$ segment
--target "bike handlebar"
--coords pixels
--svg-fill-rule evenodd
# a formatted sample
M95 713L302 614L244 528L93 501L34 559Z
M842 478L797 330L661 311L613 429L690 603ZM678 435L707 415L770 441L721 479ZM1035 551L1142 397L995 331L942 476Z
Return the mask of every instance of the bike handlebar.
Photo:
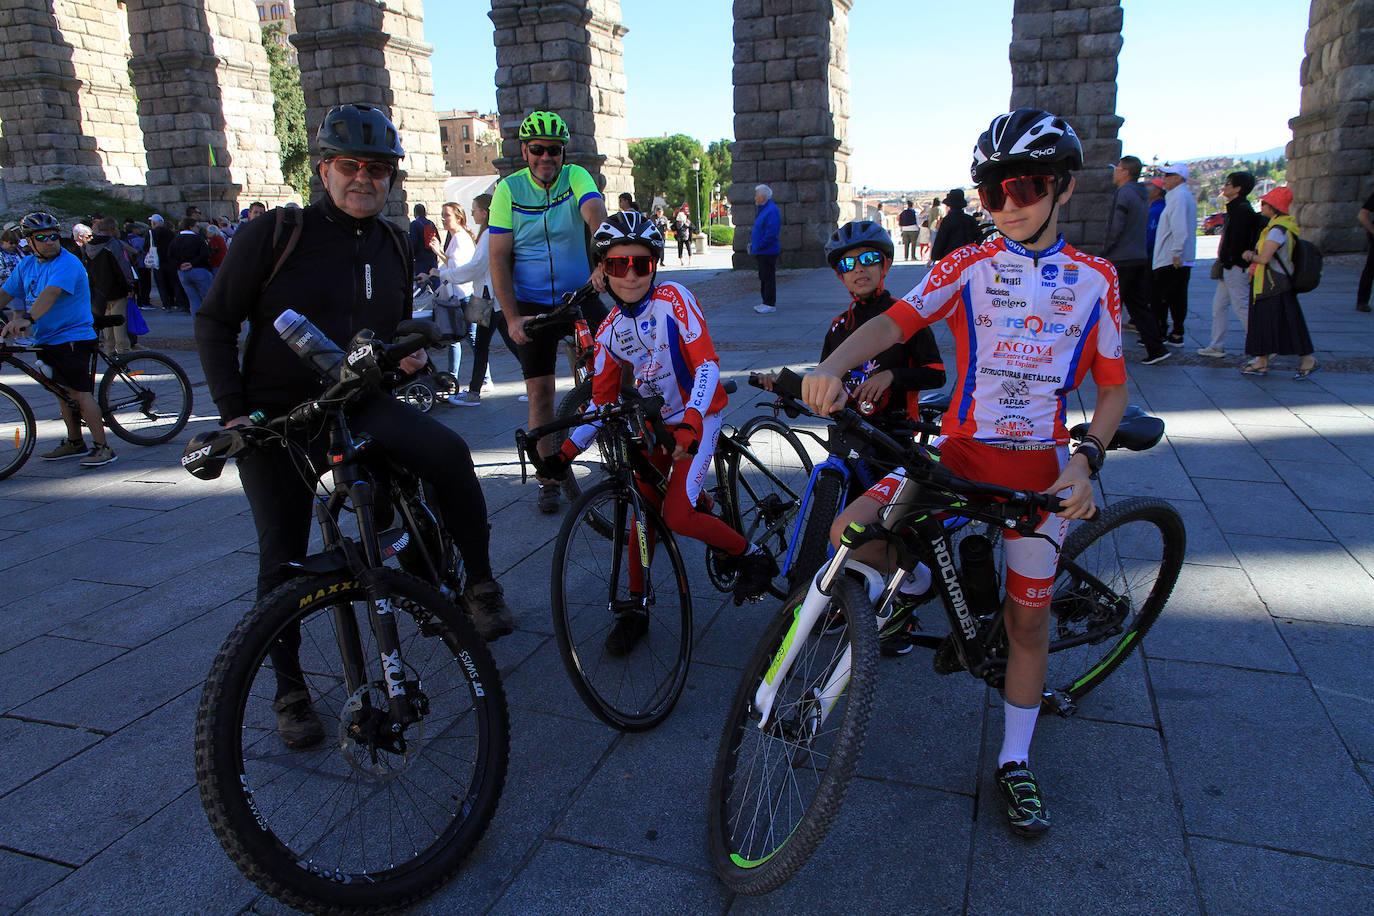
M579 320L583 318L581 310L582 304L597 298L599 294L590 282L574 291L563 295L560 304L549 311L530 318L525 325L525 333L531 337L556 329L561 330L570 329Z

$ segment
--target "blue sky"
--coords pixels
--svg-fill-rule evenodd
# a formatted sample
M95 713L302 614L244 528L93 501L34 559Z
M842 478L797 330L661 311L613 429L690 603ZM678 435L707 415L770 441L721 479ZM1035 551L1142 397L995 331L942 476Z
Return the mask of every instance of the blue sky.
M1254 0L1242 5L1190 0L1123 0L1125 20L1116 112L1127 120L1120 133L1126 150L1148 161L1270 149L1290 139L1287 120L1298 113L1299 77L1310 0ZM875 187L944 187L966 182L970 146L992 116L1006 109L1012 84L1007 60L1012 0L856 0L850 19L849 54L851 81L850 147L854 182ZM624 0L627 131L631 137L684 132L705 141L733 135L731 0ZM426 39L434 45L435 107L495 109L495 54L485 0L424 0Z

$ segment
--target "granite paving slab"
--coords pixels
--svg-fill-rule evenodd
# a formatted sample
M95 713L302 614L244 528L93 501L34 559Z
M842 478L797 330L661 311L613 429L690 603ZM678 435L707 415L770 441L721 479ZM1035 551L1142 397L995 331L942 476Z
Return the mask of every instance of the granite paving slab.
M1274 537L1251 537L1232 535L1228 538L1239 554L1247 558L1246 568L1257 591L1272 616L1374 626L1374 603L1371 599L1372 576L1339 544Z
M6 766L0 772L0 795L4 795L71 757L100 740L101 736L89 730L58 726L0 716L0 746L5 749Z
M30 857L0 849L0 909L7 913L16 911L27 902L72 872L71 867Z
M1208 911L1214 913L1272 914L1276 916L1295 913L1320 914L1355 913L1368 910L1374 881L1374 870L1356 865L1210 839L1192 838L1190 845L1197 876Z
M1374 626L1353 626L1287 619L1278 621L1278 630L1293 652L1335 727L1356 759L1374 761L1374 668L1369 664L1374 655Z
M1195 481L1197 489L1222 531L1229 535L1279 535L1289 538L1307 538L1328 541L1332 536L1284 484L1243 481L1199 479Z
M1145 651L1152 657L1189 660L1294 673L1298 669L1245 571L1186 564L1167 605L1148 635Z

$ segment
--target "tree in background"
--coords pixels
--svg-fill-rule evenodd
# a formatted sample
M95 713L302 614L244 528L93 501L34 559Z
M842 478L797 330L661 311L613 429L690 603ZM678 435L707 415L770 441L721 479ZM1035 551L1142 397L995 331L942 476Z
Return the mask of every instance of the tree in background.
M290 63L287 50L277 41L283 31L281 23L273 23L262 30L263 43L268 59L273 100L275 127L281 150L281 164L284 182L299 193L303 201L308 201L310 196L309 140L306 125L306 110L299 69Z
M695 139L682 134L672 136L640 140L630 145L629 152L634 164L632 172L635 199L642 208L649 209L656 196L664 198L670 210L675 210L684 202L690 203L694 223L704 226L711 194L715 183L720 181L723 189L729 188L731 161L728 140L714 141L707 150ZM693 160L701 160L699 195L696 177L691 167Z

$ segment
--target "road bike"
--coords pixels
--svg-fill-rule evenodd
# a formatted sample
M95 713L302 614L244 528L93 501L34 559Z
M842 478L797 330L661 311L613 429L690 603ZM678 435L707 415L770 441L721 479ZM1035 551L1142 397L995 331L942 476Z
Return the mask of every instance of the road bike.
M585 491L566 516L556 539L550 593L556 637L571 681L588 708L606 724L626 732L653 729L669 715L683 691L693 649L693 610L688 573L675 537L646 493L664 494L667 478L647 457L658 443L674 443L661 418L662 397L642 398L631 390L623 393L621 401L515 435L523 470L526 458L542 474L537 441L584 423L597 423L605 458L605 477ZM792 450L778 471L752 450L750 438L723 430L713 459L717 483L699 509L707 505L737 531L775 557L783 554L810 461L798 440L785 429L754 425L755 439ZM647 614L647 632L627 655L615 655L605 642L620 615ZM740 572L734 559L708 546L706 564L713 587L728 592L736 586ZM775 583L769 593L780 598L786 593Z
M907 476L879 523L849 526L835 554L808 588L794 590L756 647L734 696L713 769L708 812L708 847L715 872L733 891L755 895L776 889L804 865L833 823L860 754L874 700L879 630L887 632L921 605L898 598L898 587L906 573L923 561L933 573L933 595L943 607L948 634L910 633L911 644L934 651L934 668L943 675L963 671L1000 689L1009 653L992 544L980 534L967 534L957 545L940 515L949 514L1033 537L1042 513L1060 510L1057 497L962 479L946 471L919 445L897 442L848 409L833 418L847 436L864 443L874 459L904 466ZM1066 717L1138 647L1166 603L1181 569L1186 547L1185 528L1177 510L1161 499L1133 498L1117 502L1072 529L1063 543L1050 606L1049 664L1042 708ZM1123 422L1108 448L1148 449L1163 437L1163 422L1138 415ZM853 550L873 541L883 541L896 553L898 569L888 577L849 559Z
M197 784L213 831L238 868L262 889L292 906L322 912L392 910L421 899L449 880L487 830L504 786L509 750L508 712L499 672L484 642L454 602L462 587L462 568L454 544L427 504L422 483L369 438L349 431L349 410L361 397L395 383L398 360L433 339L433 329L402 321L403 339L385 348L361 334L349 345L345 371L325 393L281 417L199 436L188 447L181 464L201 480L217 478L228 458L265 448L287 448L306 487L313 489L324 474L332 483L314 504L324 550L290 566L295 576L254 605L219 648L198 707L195 742ZM276 728L278 703L307 701L326 727L323 741L304 749L284 748ZM318 456L294 434L309 429L328 445ZM357 536L346 534L340 516L351 515ZM383 529L391 510L400 518L397 527Z
M192 387L183 369L166 354L150 351L108 354L98 349L98 359L105 367L94 394L106 425L120 438L134 445L154 445L170 441L188 424L193 406ZM0 383L0 480L15 474L31 457L37 438L37 423L31 406L17 390ZM0 341L0 366L11 365L80 415L76 401L39 368L20 357L39 353L37 344L15 341ZM97 330L123 324L125 318L116 315L95 317L94 326Z

